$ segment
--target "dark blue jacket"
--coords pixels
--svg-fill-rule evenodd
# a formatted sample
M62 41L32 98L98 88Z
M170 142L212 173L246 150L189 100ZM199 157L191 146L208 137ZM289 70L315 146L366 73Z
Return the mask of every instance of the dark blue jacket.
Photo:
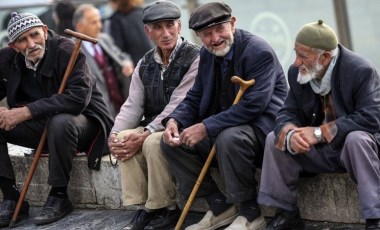
M265 135L273 130L277 113L282 105L287 93L287 83L281 66L274 51L266 41L244 30L236 29L234 36L233 56L234 66L234 70L233 75L238 76L245 80L255 79L255 84L246 91L239 103L217 114L209 114L213 101L214 88L216 79L215 69L217 64L214 55L209 52L203 47L200 52L200 62L197 76L194 85L185 98L168 118L173 117L179 122L181 128L186 128L196 123L203 122L206 126L209 137L215 137L223 130L227 128L245 124L253 125L259 128ZM240 87L236 83L233 94L236 95Z
M363 131L374 134L379 133L380 129L380 77L376 70L368 61L351 51L339 45L339 55L334 68L332 76L331 89L334 113L337 120L324 124L322 128L338 130L334 132L327 131L323 133L335 133L331 138L329 134L326 138L333 148L337 149L344 143L346 135L350 132L355 131ZM287 126L294 125L298 127L313 126L320 126L322 119L314 116L321 113L321 107L320 96L314 92L309 84L300 84L297 82L298 68L292 65L289 69L288 77L290 88L289 94L282 109L280 110L276 124L275 132L277 137L277 144L281 143L286 131Z

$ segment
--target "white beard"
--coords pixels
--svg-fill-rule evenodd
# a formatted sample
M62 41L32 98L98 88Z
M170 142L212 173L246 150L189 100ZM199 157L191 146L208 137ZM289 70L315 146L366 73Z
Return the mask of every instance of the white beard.
M299 72L297 78L297 82L300 84L305 84L311 81L312 80L317 78L320 72L323 68L323 65L319 64L316 60L316 62L315 66L310 69L307 69L307 73L303 74Z
M215 50L212 48L206 47L206 48L208 51L216 56L220 57L224 57L230 50L232 46L233 42L233 38L231 39L226 40L226 47L221 50Z

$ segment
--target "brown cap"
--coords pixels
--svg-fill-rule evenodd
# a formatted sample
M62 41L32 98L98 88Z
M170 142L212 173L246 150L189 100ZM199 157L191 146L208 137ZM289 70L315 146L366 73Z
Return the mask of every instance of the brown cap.
M195 31L199 31L214 25L225 22L229 21L231 17L231 11L232 11L230 7L224 3L220 2L212 2L200 6L193 11L190 17L189 22L189 28L194 30Z

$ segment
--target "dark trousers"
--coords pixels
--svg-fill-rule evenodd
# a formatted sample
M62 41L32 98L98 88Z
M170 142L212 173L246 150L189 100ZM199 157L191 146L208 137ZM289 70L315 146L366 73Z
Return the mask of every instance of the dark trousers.
M55 187L67 186L70 179L70 172L72 168L73 155L78 151L86 151L95 137L98 131L98 126L95 120L88 119L85 115L58 114L50 118L48 124L47 140L44 149L49 152L49 171L48 184ZM19 124L13 129L9 131L0 130L0 176L11 179L15 179L15 175L8 152L7 142L22 146L36 149L38 145L47 121L46 119L38 119L36 120L30 120Z
M255 163L256 159L262 159L262 149L254 131L249 125L242 125L225 129L218 135L215 141L216 153L212 166L218 167L226 190L227 203L239 203L256 198L256 185L255 174L256 170ZM179 192L187 198L190 194L212 147L213 140L207 138L192 148L184 145L176 147L172 147L166 144L161 140L161 147L164 155L167 160L170 167L177 180L177 185ZM198 191L197 197L201 197L209 195L218 191L218 187L208 172L204 178Z

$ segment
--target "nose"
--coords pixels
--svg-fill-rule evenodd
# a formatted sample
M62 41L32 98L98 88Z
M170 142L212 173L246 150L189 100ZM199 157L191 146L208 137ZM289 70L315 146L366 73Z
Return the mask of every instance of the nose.
M219 34L215 32L212 32L212 36L211 39L212 37L212 42L216 42L215 43L219 41Z
M34 40L30 38L27 38L27 47L30 48L34 48L36 44Z
M165 27L164 27L162 31L162 35L166 37L170 35L169 29Z
M303 63L302 59L300 57L296 56L296 57L293 64L295 67L298 67L302 65Z

